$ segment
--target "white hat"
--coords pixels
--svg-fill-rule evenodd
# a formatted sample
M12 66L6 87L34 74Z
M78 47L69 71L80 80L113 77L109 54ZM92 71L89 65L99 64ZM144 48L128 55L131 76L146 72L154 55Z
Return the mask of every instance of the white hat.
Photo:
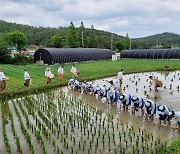
M163 112L165 110L165 106L163 105L159 105L157 108L157 110Z
M98 86L96 90L99 91L100 91L101 88Z
M139 99L138 98L137 96L136 96L132 96L132 100L133 102Z
M126 96L122 94L122 95L119 96L119 99L122 101L125 97Z
M145 106L149 108L150 106L151 108L151 103L152 105L151 101L146 101L145 104Z
M171 117L175 117L175 113L172 109L169 113L170 118Z

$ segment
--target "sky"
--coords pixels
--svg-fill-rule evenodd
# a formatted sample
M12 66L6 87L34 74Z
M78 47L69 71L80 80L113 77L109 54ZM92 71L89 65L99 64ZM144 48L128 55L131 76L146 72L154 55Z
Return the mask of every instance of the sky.
M170 32L180 34L180 0L0 0L0 20L4 20L8 22L13 22L22 24L26 24L34 26L53 27L68 27L71 21L74 23L75 27L79 27L82 20L85 27L90 28L93 24L95 29L97 29L112 32L124 36L128 33L130 38L137 38L160 33L166 32Z

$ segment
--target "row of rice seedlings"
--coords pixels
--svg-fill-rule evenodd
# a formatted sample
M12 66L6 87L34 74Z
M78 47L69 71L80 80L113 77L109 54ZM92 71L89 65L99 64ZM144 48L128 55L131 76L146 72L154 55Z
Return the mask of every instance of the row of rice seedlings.
M20 123L21 130L24 135L29 147L30 151L34 154L34 148L31 140L31 136L30 135L26 129L26 127L24 125L21 115L18 110L14 101L12 101L16 114Z
M11 147L8 140L6 129L6 121L4 111L2 108L3 108L3 105L1 101L0 103L1 103L0 107L2 118L2 130L4 142L6 148L6 152L9 154L11 154Z
M9 116L11 123L11 127L15 141L16 141L17 151L20 153L22 153L22 148L20 142L19 136L17 135L16 130L14 124L14 120L13 115L9 107L9 103L8 105L9 112Z
M54 152L55 151L58 153L63 153L61 149L60 151L59 145L58 147L55 140L52 136L51 133L48 129L48 126L47 128L43 122L42 124L42 122L38 117L36 113L33 113L35 112L31 110L32 115L36 122L36 125L39 129L38 133L37 131L36 133L38 140L40 140L42 143L41 139L42 141L41 133L45 136L48 141L49 139L50 144L51 142L54 148ZM21 103L23 103L24 103L27 108L27 104L29 102L30 102L29 98L28 101L26 104L25 101L21 101ZM22 107L22 104L21 104L21 109L24 110ZM40 113L40 112L41 111L37 112ZM18 104L20 105L20 103ZM42 116L42 113L41 114Z
M41 144L42 151L44 154L48 153L46 152L46 148L45 144L44 139L43 139L40 131L36 129L36 127L30 122L29 117L27 113L23 108L21 102L19 102L18 100L16 101L19 106L20 109L23 115L26 120L26 124L28 128L29 129L36 134L35 135L35 136L38 142Z
M63 133L60 133L62 132L56 129L59 128L60 127L60 123L57 127L57 128L54 127L56 126L52 123L54 122L55 124L55 120L53 122L52 120L52 116L51 116L51 120L47 117L50 116L50 114L46 115L46 112L42 112L37 105L36 108L39 118L40 116L43 122L44 120L44 122L51 132L52 133L59 138L60 134L61 136L61 141L65 141L64 142L64 147L67 148L69 147L68 143L65 142L66 141ZM59 150L58 145L57 147L55 139L52 138L51 140L50 138L52 137L49 137L49 141L51 142L54 148L54 150L58 152ZM38 120L37 116L36 119L36 123L39 123ZM47 113L49 113L48 111ZM61 152L62 154L62 151Z

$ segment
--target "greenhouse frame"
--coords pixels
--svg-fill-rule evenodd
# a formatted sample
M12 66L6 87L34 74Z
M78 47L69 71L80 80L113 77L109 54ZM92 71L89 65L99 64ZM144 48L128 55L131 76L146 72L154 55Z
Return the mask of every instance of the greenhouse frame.
M123 50L121 53L121 58L127 58L144 59L180 59L180 49L139 49L135 50Z
M112 57L113 51L108 49L89 48L42 48L44 49L39 49L35 52L34 56L34 60L35 64L37 61L43 61L45 65L46 64L64 63L76 62L87 61L95 60L94 61L107 59L111 59Z

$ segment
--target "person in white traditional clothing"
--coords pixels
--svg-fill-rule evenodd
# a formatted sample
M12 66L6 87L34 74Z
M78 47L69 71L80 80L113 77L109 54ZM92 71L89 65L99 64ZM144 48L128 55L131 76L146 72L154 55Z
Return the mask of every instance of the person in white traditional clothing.
M60 85L61 85L63 81L64 71L64 65L61 65L58 69L58 75L60 83Z
M30 85L30 80L31 80L30 76L28 72L28 71L27 67L24 71L24 81L25 79L24 86L26 86L28 88Z
M118 72L117 77L117 78L119 81L120 87L122 85L123 79L123 69L122 69Z
M46 82L47 86L49 84L51 84L51 80L54 78L54 74L52 74L51 69L50 67L47 67L45 71Z
M3 74L3 70L4 69L0 68L0 88L1 94L5 93L6 85L6 81L7 79L4 73Z
M79 74L79 70L78 72L77 70L74 64L73 63L71 70L72 76L75 78L77 78Z

